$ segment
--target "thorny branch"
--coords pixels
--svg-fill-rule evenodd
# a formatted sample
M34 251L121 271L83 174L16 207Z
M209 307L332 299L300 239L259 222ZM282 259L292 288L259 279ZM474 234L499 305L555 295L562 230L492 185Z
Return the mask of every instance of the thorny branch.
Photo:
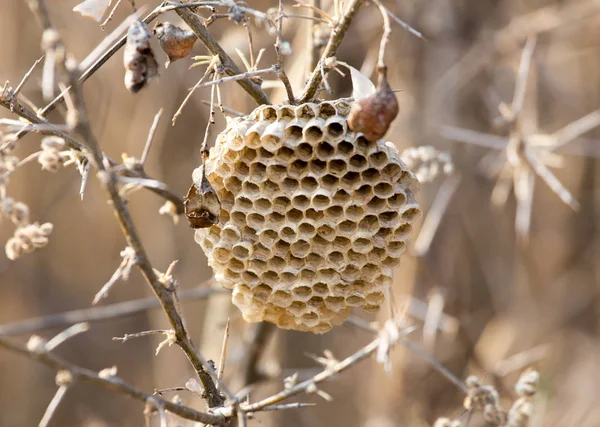
M5 338L0 337L0 346L17 353L24 355L45 365L56 371L68 371L72 376L74 381L91 384L117 392L131 397L146 403L151 398L157 399L163 405L165 409L184 418L209 424L220 425L226 420L222 415L214 415L196 411L188 407L176 404L153 395L145 393L136 389L118 377L101 375L95 372L72 364L55 355L48 352L38 352L30 350L23 346L14 343Z
M348 29L352 21L358 12L360 7L364 5L365 0L352 0L348 5L345 13L339 22L332 30L329 41L317 66L313 72L300 98L300 103L308 102L314 98L319 90L324 77L322 74L321 69L327 59L335 56L338 48L343 40Z
M90 126L79 79L79 73L78 68L72 59L68 59L65 54L61 65L67 77L69 84L73 87L72 94L73 107L77 110L69 112L70 120L74 126L74 131L80 134L89 147L92 153L91 160L99 171L98 177L108 193L116 216L129 246L135 253L137 266L159 300L175 332L177 343L182 349L193 366L205 389L207 396L207 401L210 407L222 406L223 398L217 389L210 372L210 368L193 344L179 312L174 291L169 284L161 282L150 262L134 224L130 213L124 201L119 194L116 175L104 164L104 156ZM30 0L30 6L33 12L40 18L45 32L52 31L57 44L62 44L57 32L51 26L43 0Z

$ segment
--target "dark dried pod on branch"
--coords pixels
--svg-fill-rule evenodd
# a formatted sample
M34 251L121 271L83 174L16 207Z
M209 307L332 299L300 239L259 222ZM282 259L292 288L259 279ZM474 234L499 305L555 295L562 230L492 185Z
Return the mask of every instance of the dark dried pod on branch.
M161 48L167 55L169 59L164 66L168 67L170 63L187 56L191 50L197 39L197 36L191 31L179 27L168 22L158 22L154 27L154 33L157 37Z
M194 183L190 188L185 198L184 202L185 214L192 228L206 228L218 223L218 219L221 209L221 204L215 191L210 184L204 171L204 166L201 166L193 172Z
M135 94L144 87L153 77L157 75L158 64L152 51L150 45L151 34L145 23L139 20L135 20L129 25L127 40L124 51L124 64L126 71L124 82L127 89Z
M362 132L365 137L370 141L376 141L382 138L387 132L392 122L396 117L399 111L398 103L395 95L387 81L387 68L383 67L379 69L379 79L377 89L375 93L368 97L354 102L348 117L348 127L354 132Z

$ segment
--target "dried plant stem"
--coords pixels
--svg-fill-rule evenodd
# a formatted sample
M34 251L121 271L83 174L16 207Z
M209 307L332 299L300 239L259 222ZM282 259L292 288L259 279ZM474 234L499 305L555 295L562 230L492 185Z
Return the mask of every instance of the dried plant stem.
M90 148L92 155L90 160L99 171L98 176L109 196L115 214L128 244L134 251L137 266L159 300L175 332L176 342L185 353L196 372L205 389L208 403L210 407L222 406L223 398L217 389L210 372L210 368L193 344L179 312L174 294L174 290L162 283L153 268L142 244L130 213L118 190L116 174L104 164L104 155L90 126L81 86L79 82L80 77L77 65L73 61L66 60L65 54L65 62L61 65L68 79L68 83L72 86L72 100L76 110L69 112L75 125L75 131L81 135L86 143ZM30 0L30 8L39 17L45 31L53 30L50 21L47 17L43 0ZM63 43L59 40L57 44Z
M379 9L383 19L384 31L380 43L379 53L378 60L378 68L382 69L386 67L384 60L385 51L390 37L391 31L391 27L389 17L386 9L379 0L371 0Z
M31 67L23 77L20 82L14 90L12 94L12 96L16 98L21 90L24 86L31 76L34 70L37 66L44 58L45 55L43 55L38 59L37 59Z
M309 60L307 62L307 72L310 73L314 71L317 66L319 60L321 48L316 45L316 41L315 36L316 24L313 22L309 22L309 27L307 42L307 46L309 46L310 52ZM321 0L311 0L310 16L315 19L318 18L318 12L321 8Z
M187 9L176 9L177 14L183 19L209 51L214 55L218 55L225 73L231 76L241 74L241 71L226 52L222 48L208 31L206 27L202 22L200 17ZM257 84L248 79L242 79L237 81L250 95L259 105L264 104L271 104L267 96Z
M283 15L283 1L279 0L279 5L277 19L277 37L275 47L277 58L277 64L274 68L278 78L283 82L288 98L288 102L294 106L296 102L292 87L288 77L284 70L283 65L283 56L281 52L282 37Z
M150 297L108 305L101 307L94 307L60 313L16 322L0 326L0 336L14 336L34 333L48 329L59 328L82 322L100 322L113 320L143 312L152 309L160 308L160 303L154 296ZM195 289L179 292L178 297L181 302L198 300L210 297L210 296L229 292L228 290L217 288L210 288L211 280Z
M38 426L41 427L46 427L50 424L51 419L67 391L69 386L63 385L58 388L58 389L55 395L48 406Z
M219 425L225 421L225 417L218 415L207 414L160 398L143 392L136 389L117 377L102 377L95 372L87 369L76 366L51 353L31 351L24 347L14 343L4 338L0 337L0 347L7 349L41 363L57 371L64 370L68 371L72 376L74 381L91 384L129 396L137 400L144 402L153 397L163 405L165 409L183 418L205 423Z
M334 57L352 21L356 15L360 7L364 5L365 0L351 0L341 20L332 30L331 36L317 67L314 69L309 81L302 94L299 101L301 103L309 102L315 97L320 87L324 77L321 70L326 59Z

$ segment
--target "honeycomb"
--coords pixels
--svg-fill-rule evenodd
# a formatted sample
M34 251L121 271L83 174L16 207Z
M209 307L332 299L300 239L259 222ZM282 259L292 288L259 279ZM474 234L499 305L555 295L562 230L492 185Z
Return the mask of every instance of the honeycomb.
M241 311L246 322L269 321L283 328L322 334L342 323L348 316L352 307L360 307L368 313L377 312L384 301L384 290L391 285L393 270L399 263L414 222L421 212L413 196L418 181L401 160L394 145L385 141L370 142L359 133L349 132L346 120L351 104L341 100L297 106L261 106L249 115L229 120L226 129L220 134L206 161L206 176L222 202L218 225L196 230L195 238L206 254L217 279L224 287L233 290L232 301ZM197 168L192 175L196 183L203 169Z

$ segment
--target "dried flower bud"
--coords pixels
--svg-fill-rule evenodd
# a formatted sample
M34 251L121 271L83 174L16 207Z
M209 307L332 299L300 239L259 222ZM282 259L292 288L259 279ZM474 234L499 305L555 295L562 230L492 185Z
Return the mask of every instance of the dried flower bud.
M57 386L63 386L72 384L73 380L73 376L71 372L69 370L63 369L64 370L59 370L56 375L55 380Z
M151 34L145 23L138 19L133 21L129 27L126 45L124 51L124 64L126 71L124 82L127 89L134 93L136 93L144 87L153 77L157 75L158 64L150 47L150 42Z
M50 223L45 223L41 225L37 223L30 224L17 228L13 237L6 242L5 250L8 258L14 260L26 253L32 252L34 249L44 247L48 242L48 236L52 233L53 225Z
M168 22L158 22L154 27L154 33L158 38L161 49L166 53L169 58L164 67L168 67L170 63L178 59L184 58L188 55L197 39L197 36L191 31L183 29Z
M444 418L438 418L434 424L433 427L461 427L461 425L460 421L456 420L452 420L448 418L442 417Z
M42 149L47 149L64 150L66 146L66 143L64 139L56 136L47 136L42 139L41 144Z
M37 335L32 335L29 339L26 345L28 351L40 354L46 352L46 347L47 341L43 338Z
M19 160L16 156L6 155L0 157L0 175L3 175L14 170L19 162Z
M348 117L348 127L354 132L362 132L365 138L370 141L376 141L382 138L387 132L391 123L396 117L399 111L398 103L395 95L387 81L387 68L383 67L379 69L379 79L377 89L375 94L369 97L353 103L352 108Z
M204 228L209 227L217 223L221 208L221 205L217 195L206 177L204 170L204 166L201 166L193 172L194 183L190 188L184 200L185 214L192 228Z
M25 204L21 202L16 202L12 207L12 211L9 216L11 221L15 224L18 225L24 224L29 222L29 207Z
M179 213L176 205L171 201L167 201L160 207L159 211L159 215L167 215L171 217L173 221L174 224L177 225L179 221Z
M50 172L55 173L59 171L64 162L64 158L58 150L54 149L44 149L38 157L38 161L42 167L42 169Z

